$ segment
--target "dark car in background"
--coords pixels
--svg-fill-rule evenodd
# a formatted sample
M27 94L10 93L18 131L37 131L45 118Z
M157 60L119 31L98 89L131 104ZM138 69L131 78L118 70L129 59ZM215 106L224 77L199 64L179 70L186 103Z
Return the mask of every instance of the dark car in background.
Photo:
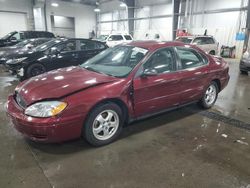
M40 38L55 38L54 34L50 32L44 31L15 31L8 33L8 34L0 39L0 47L8 46L12 46L22 41L27 39Z
M8 56L12 55L16 53L25 53L25 52L34 48L42 44L51 40L53 38L38 38L36 39L28 39L21 42L13 46L5 47L0 48L0 64L4 63L6 60L6 56Z
M78 65L84 62L90 58L96 55L107 48L109 47L102 42L85 39L67 39L54 39L37 47L32 50L28 51L25 53L18 53L8 56L5 65L9 70L16 72L21 79L26 79L43 73L52 70L65 67Z

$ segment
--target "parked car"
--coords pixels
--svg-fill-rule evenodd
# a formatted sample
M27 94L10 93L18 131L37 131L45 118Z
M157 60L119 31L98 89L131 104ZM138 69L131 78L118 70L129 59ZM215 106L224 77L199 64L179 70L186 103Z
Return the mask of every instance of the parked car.
M7 56L7 60L5 65L8 69L12 71L16 71L21 79L26 79L43 73L52 70L56 69L70 66L74 65L78 65L92 57L96 55L107 48L107 45L97 41L93 41L88 39L54 39L37 47L34 50L28 51L25 53L18 53Z
M99 38L99 40L104 41L106 41L106 43L109 47L113 47L119 44L131 42L133 39L133 37L131 35L127 34L112 34L110 35L101 35Z
M177 42L133 42L126 45L121 45L108 49L81 65L76 67L70 67L53 71L33 78L23 82L17 86L14 93L8 98L7 111L11 118L17 130L29 138L35 141L46 142L59 142L83 136L89 143L95 146L101 146L110 143L116 139L121 132L123 127L126 123L189 104L193 102L198 102L204 108L209 108L213 106L217 98L218 93L225 88L229 80L229 65L221 58L213 57L196 47Z
M184 42L186 44L192 44L197 46L203 50L207 53L213 55L219 54L218 53L218 49L219 43L213 38L215 37L209 36L180 36L182 37L177 37L176 41Z
M53 33L45 31L14 31L9 33L5 36L0 39L0 47L11 46L12 46L22 41L27 39L38 38L53 38L55 37Z
M248 74L248 71L250 71L250 54L248 49L243 55L240 61L240 63L239 67L241 74Z
M21 42L13 46L5 47L0 48L0 64L4 63L6 61L6 57L4 56L9 56L18 53L25 53L25 52L34 48L42 44L51 40L53 38L38 38L36 39L28 39Z

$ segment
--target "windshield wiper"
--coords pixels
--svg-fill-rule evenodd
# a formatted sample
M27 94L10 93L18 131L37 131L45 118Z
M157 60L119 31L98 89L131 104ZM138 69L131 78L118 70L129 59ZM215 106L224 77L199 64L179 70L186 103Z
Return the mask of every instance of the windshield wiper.
M83 67L83 68L97 73L109 76L116 77L113 75L109 74L97 71L97 70L90 67Z
M90 67L82 67L85 69L98 73L100 73L100 72Z

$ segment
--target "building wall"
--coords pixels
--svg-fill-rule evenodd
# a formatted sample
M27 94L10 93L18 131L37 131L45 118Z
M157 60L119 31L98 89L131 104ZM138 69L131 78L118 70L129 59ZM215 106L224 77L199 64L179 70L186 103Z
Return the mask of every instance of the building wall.
M145 18L147 19L137 20L135 22L135 27L134 38L137 39L155 39L155 36L158 35L160 36L160 40L172 40L172 17L169 15L172 15L172 5L171 3L156 5L147 5L145 6L142 2L139 4L137 3L138 8L140 6L141 8L136 9L135 14L135 18ZM157 17L160 16L167 16L169 17L155 18L150 18L153 17Z
M5 12L10 12L14 14L17 13L21 13L25 14L25 16L27 20L27 28L28 30L32 30L34 29L33 10L32 11L33 5L33 0L1 0L0 3L0 12L4 13ZM1 21L0 25L5 25L7 26L11 24L9 19L4 21ZM10 29L12 28L11 26ZM7 31L10 32L12 31Z
M186 21L183 28L187 28L189 33L196 34L203 34L207 28L207 35L213 35L216 39L221 45L227 45L232 46L236 44L236 33L244 31L241 29L245 28L246 20L246 11L231 11L216 13L203 14L204 11L217 10L224 9L239 8L247 5L247 0L219 0L221 1L213 0L192 0L192 13L201 13L197 15L188 16L184 21Z
M51 6L51 2L52 1L48 0L46 1L47 13L47 20L48 30L51 31L52 29L50 16L53 15L57 16L74 17L75 21L75 36L78 37L89 38L89 33L93 30L95 30L96 22L96 15L94 11L94 7L77 3L70 3L66 2L58 1L59 7L53 7Z
M120 7L120 2L116 0L113 1L109 1L101 4L100 7L101 11L98 18L99 18L98 21L112 21L110 22L104 23L100 23L98 26L99 34L105 35L113 33L128 33L128 21L116 21L126 19L128 18L127 14L127 9L124 7Z

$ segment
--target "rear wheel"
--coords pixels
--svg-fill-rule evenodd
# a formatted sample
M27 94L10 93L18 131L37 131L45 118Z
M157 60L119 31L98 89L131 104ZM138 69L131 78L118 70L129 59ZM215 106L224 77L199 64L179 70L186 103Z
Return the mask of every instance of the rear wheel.
M42 64L36 63L34 64L33 64L27 67L26 72L26 73L25 77L28 78L36 76L42 74L46 72L46 69Z
M215 51L213 50L208 53L211 55L215 55Z
M246 75L248 75L248 72L243 70L240 70L240 73Z
M93 110L92 110L88 118L87 119L83 128L83 135L87 142L94 146L102 146L110 143L114 141L119 135L122 129L124 122L124 117L122 111L120 107L114 103L107 103L99 105Z
M213 81L214 82L211 82L209 86L207 88L204 94L203 95L203 96L199 103L200 103L200 104L203 108L207 109L212 107L216 101L218 94L219 91L217 83Z

